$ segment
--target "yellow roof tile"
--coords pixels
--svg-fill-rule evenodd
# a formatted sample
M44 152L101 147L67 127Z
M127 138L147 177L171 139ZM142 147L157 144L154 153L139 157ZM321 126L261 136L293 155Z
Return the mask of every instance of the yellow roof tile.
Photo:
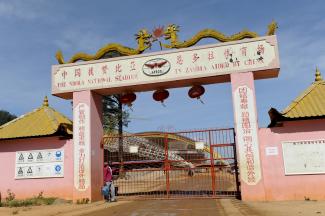
M72 121L60 113L53 109L54 108L49 107L47 97L45 97L44 101L42 106L9 122L5 124L0 126L0 139L12 139L28 137L34 137L54 135L72 135Z
M321 81L316 81L292 102L282 113L284 117L289 118L295 118L316 117L325 116L325 81L323 80L319 80Z
M325 82L322 78L320 71L316 67L315 81L304 91L286 108L280 113L275 108L271 108L269 112L271 122L269 126L271 127L277 124L275 122L286 120L302 119L311 118L316 118L325 117Z

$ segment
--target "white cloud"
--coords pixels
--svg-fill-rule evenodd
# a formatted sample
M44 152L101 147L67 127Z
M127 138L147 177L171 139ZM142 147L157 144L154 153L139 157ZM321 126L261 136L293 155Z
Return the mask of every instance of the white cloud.
M26 19L28 20L37 18L41 15L43 10L41 9L43 5L44 1L36 0L25 1L17 0L14 0L10 1L0 1L0 16L10 18L15 18Z
M106 44L112 42L112 39L109 38L105 36L101 35L97 32L92 32L92 31L88 29L83 29L85 30L79 29L69 28L67 29L62 31L61 35L59 35L59 39L58 39L54 42L56 46L60 49L64 51L66 50L67 51L75 53L78 52L86 52L90 54L93 54L99 49Z

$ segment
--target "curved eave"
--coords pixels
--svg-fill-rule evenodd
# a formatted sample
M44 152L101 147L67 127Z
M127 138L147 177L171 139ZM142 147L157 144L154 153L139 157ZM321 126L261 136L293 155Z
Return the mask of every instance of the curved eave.
M314 115L299 117L292 117L286 116L286 115L281 113L274 108L271 108L268 113L271 121L269 125L268 126L269 128L279 126L281 126L282 122L289 121L296 121L307 120L320 119L324 119L325 117L325 115Z
M72 123L71 125L63 123L58 126L57 130L54 131L54 133L50 133L46 134L47 133L42 134L38 134L23 136L2 137L0 137L0 141L5 140L25 139L30 138L34 138L51 137L56 136L61 138L64 139L71 139L73 135L72 128Z

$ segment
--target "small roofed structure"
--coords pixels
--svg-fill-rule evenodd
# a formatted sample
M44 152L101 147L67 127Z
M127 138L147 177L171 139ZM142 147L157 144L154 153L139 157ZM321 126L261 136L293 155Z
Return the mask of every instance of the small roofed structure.
M301 120L314 119L318 119L325 118L325 83L318 68L316 68L315 81L292 102L284 111L280 112L274 108L272 108L268 111L270 118L271 122L268 127L282 126L282 122L286 121Z
M58 197L70 200L73 198L73 139L73 128L72 121L49 106L47 97L45 97L42 105L38 108L15 119L5 124L0 126L0 169L5 171L1 178L0 189L0 193L3 194L8 190L12 191L17 199L30 198L42 192L45 197Z
M72 121L54 109L49 106L48 99L49 98L45 97L42 106L9 122L5 124L0 126L0 140L4 140L25 138L29 138L49 136L58 136L62 138L66 138L71 139L73 134L72 130L73 126Z

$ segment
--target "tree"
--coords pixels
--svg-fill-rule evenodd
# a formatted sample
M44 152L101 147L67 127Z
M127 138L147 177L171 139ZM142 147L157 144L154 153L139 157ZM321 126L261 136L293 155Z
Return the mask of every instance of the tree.
M122 105L119 100L119 95L112 95L108 96L104 96L103 99L103 126L105 133L108 133L113 132L118 130L119 131L119 135L122 135L123 131L123 126L127 127L129 122L130 122L129 117L130 115L128 111L124 110L123 109Z
M108 133L113 132L117 130L118 131L119 147L118 155L120 164L120 170L119 175L122 176L124 175L123 168L123 160L124 162L123 156L124 152L123 151L123 126L127 127L129 122L130 122L129 117L130 116L128 111L127 110L123 110L123 106L121 102L120 101L120 95L110 95L108 96L104 96L103 99L103 128L105 133ZM116 51L112 51L107 53L102 57L102 59L118 57L123 56L122 54Z
M14 115L9 113L9 112L4 110L0 110L0 125L2 125L16 118L18 117Z

